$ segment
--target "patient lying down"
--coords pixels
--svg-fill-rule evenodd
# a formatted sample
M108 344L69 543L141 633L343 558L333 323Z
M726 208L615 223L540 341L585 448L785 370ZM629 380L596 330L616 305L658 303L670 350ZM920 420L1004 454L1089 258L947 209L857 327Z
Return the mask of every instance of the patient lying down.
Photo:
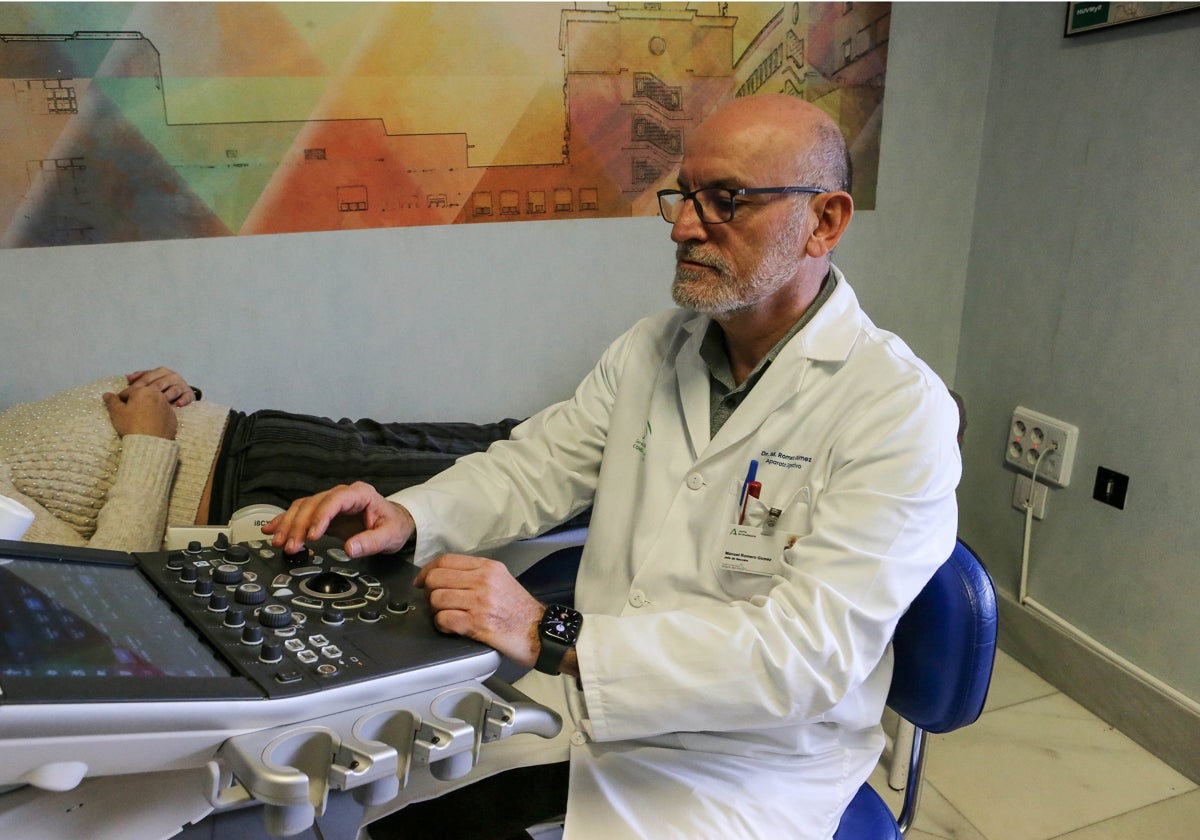
M16 405L0 414L0 494L18 500L36 514L24 540L127 551L159 550L168 526L227 524L234 510L260 502L286 507L294 500L354 480L366 480L386 495L415 484L451 465L461 455L485 449L495 440L506 438L518 420L493 423L383 423L332 419L270 410L245 413L203 399L180 374L163 367L77 386L37 402Z

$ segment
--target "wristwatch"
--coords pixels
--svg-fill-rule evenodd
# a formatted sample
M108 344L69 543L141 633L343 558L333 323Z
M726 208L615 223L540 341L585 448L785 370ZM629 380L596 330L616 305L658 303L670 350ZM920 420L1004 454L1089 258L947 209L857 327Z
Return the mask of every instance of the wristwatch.
M583 619L582 614L570 607L554 604L547 608L538 626L540 649L535 670L552 675L558 675L561 671L562 662L567 653L577 642Z

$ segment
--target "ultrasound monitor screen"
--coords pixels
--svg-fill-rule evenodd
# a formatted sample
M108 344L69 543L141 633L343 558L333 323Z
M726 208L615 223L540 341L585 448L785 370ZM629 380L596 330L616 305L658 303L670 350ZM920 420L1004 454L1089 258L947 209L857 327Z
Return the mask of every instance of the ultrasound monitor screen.
M207 648L134 567L84 563L67 563L0 556L0 677L62 678L99 677L229 677L232 672Z

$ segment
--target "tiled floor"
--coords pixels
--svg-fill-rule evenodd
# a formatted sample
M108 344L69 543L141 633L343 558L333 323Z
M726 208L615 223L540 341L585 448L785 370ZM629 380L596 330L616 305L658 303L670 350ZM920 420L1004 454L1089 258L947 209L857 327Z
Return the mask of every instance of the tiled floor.
M907 840L1194 840L1200 836L1200 788L1006 655L999 652L987 705L979 720L967 728L931 739L921 808ZM898 810L900 794L889 790L882 766L870 782Z

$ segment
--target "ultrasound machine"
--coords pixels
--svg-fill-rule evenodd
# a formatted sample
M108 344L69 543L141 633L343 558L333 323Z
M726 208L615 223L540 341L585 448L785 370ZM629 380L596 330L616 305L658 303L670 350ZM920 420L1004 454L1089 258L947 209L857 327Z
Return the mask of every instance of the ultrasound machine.
M552 738L562 728L559 717L495 678L500 655L479 643L435 631L425 594L411 585L417 571L404 554L352 560L328 537L291 556L262 539L235 543L220 534L211 546L194 540L184 548L135 554L0 540L0 837L57 840L80 837L149 840L174 836L206 817L246 810L268 836L285 838L310 831L335 796L364 810L405 802L413 789L431 790L468 772L491 742L522 733Z

